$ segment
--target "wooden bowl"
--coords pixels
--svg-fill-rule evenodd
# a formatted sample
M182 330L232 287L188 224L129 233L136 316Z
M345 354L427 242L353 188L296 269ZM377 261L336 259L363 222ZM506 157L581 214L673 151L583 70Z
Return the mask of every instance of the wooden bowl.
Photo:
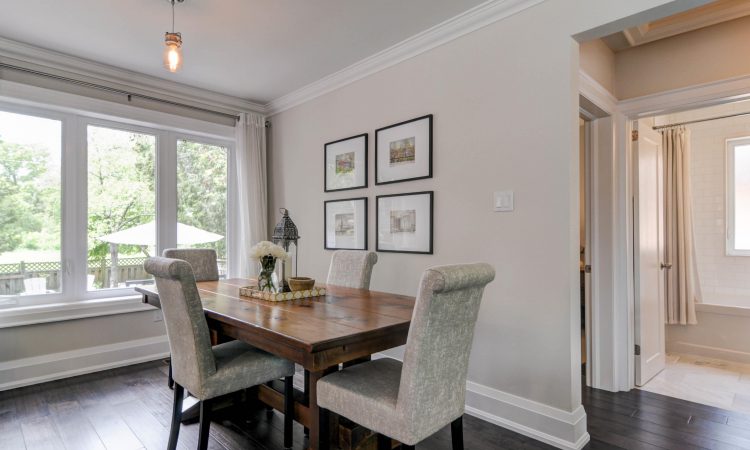
M289 277L288 281L291 291L301 291L308 290L313 288L315 284L315 280L311 278L307 277Z

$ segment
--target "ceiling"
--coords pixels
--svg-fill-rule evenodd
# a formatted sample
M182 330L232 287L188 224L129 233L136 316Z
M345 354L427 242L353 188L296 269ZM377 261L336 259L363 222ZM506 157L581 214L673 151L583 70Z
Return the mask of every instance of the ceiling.
M603 38L602 39L612 50L616 52L699 29L731 20L750 15L750 0L717 0L705 5L671 16L643 24Z
M175 75L162 68L163 35L171 26L171 8L168 0L129 0L113 1L91 0L0 0L0 37L17 41L83 58L261 103L265 103L342 69L480 4L486 0L188 0L176 6L176 30L182 33L184 44L184 69Z

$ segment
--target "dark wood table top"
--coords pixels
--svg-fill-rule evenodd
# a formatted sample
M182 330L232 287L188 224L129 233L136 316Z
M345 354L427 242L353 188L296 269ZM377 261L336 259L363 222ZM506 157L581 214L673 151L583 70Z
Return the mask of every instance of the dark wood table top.
M365 290L326 285L327 296L310 299L275 302L239 296L239 288L253 283L247 279L228 279L197 283L207 319L233 327L246 329L261 336L266 336L311 353L386 334L402 334L408 330L414 304L414 297ZM155 285L135 288L147 297L159 299Z

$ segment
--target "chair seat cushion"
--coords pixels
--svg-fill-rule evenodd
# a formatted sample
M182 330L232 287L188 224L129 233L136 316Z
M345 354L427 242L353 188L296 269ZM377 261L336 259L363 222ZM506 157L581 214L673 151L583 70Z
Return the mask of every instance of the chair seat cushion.
M216 365L216 372L208 377L200 393L192 392L196 397L203 400L234 392L280 378L294 375L294 364L287 360L273 355L239 341L233 341L212 347Z
M317 400L319 406L343 416L369 429L392 437L399 440L403 435L401 431L404 427L396 408L400 383L402 364L398 361L387 357L353 366L326 376L319 380L317 384Z

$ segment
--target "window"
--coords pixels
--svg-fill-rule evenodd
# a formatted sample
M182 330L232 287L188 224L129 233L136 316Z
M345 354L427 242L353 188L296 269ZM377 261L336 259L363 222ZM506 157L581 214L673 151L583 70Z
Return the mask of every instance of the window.
M177 168L178 216L177 243L178 247L211 248L216 250L219 262L220 275L226 276L227 247L226 243L227 223L228 148L220 146L202 143L190 140L180 139L177 143Z
M21 106L3 100L0 104L0 327L79 314L83 317L111 311L122 312L143 308L134 288L154 281L143 269L143 263L148 256L160 255L164 248L181 247L215 248L218 253L220 274L226 275L228 253L232 253L232 228L231 216L233 159L233 127L169 117L165 126L153 121L165 116L123 109L124 119L112 120L112 104L107 104L108 120L86 111L70 112L62 108ZM27 306L49 306L45 308L21 308Z
M734 255L750 256L750 138L741 138L727 141L727 170L726 174L727 184L727 254Z
M62 121L29 115L0 111L0 305L9 298L61 292L62 286L61 231L61 175Z
M143 268L144 259L156 252L156 211L155 162L156 138L152 135L89 125L87 129L88 171L87 181L88 193L88 258L87 289L92 290L124 287L153 282Z

